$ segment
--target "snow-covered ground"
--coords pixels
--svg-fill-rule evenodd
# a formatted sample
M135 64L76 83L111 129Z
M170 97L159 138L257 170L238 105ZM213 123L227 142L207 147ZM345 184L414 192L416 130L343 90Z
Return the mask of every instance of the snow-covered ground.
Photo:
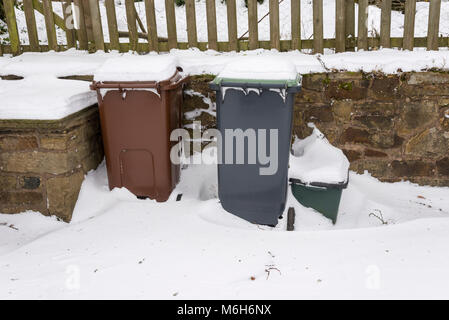
M312 0L301 0L301 39L311 39L313 32L313 21ZM325 38L335 38L335 0L323 0L323 29ZM429 2L417 2L416 7L415 37L423 37L427 35ZM196 0L196 16L198 37L199 41L207 41L206 7L205 0ZM218 41L228 41L226 5L224 1L216 1ZM280 5L280 33L281 39L291 39L290 10L290 1L282 1ZM156 18L159 37L167 37L165 9L165 0L155 0ZM175 8L178 41L187 42L186 19L185 6ZM244 4L244 0L237 0L237 13L238 37L242 36L248 29L248 22L247 9ZM370 36L378 35L380 31L380 8L373 6L369 6L368 15L368 28ZM391 37L403 37L404 15L397 11L392 11ZM441 6L440 35L449 36L449 4L448 0L443 0ZM118 26L120 31L127 31L125 1L121 0L115 0ZM24 11L16 10L19 32L21 36L21 42L24 44L28 43ZM39 38L42 44L47 43L44 19L41 14L36 13L36 18ZM269 40L269 17L265 17L259 24L259 40ZM109 41L106 12L104 0L100 0L100 9L102 18L105 41ZM146 19L144 2L135 2L136 10L146 27ZM263 4L258 4L258 19L262 18L269 10L269 1L265 0ZM58 27L57 34L59 44L66 43L65 33ZM53 3L54 11L62 17L62 8L60 4ZM121 42L128 42L127 38L122 38ZM356 3L356 22L358 8ZM0 37L4 39L8 36L4 35Z
M449 298L449 256L446 251L449 243L449 188L421 187L405 182L391 184L379 182L367 174L361 175L351 173L349 187L343 194L339 219L336 226L315 211L300 206L290 193L287 206L295 206L297 218L294 232L285 231L287 219L282 219L276 228L254 225L223 211L216 196L216 167L212 165L193 165L182 171L182 180L167 203L160 203L150 200L138 200L125 189L108 190L106 167L102 164L97 170L89 173L82 187L72 223L68 224L30 212L19 215L0 215L0 298L55 298L59 299L98 298L163 298L167 299L212 298L244 299L249 298ZM178 193L184 194L181 201L174 201ZM384 219L385 225L374 214Z

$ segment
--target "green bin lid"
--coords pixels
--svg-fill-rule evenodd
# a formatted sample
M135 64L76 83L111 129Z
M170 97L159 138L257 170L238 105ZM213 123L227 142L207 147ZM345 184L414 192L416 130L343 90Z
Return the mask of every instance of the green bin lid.
M238 58L227 64L224 68L218 75L213 82L214 84L219 85L223 83L242 84L263 84L268 85L273 84L278 86L295 87L300 86L302 77L298 73L294 64L288 59L281 58L276 55L268 56L250 55Z
M296 87L301 85L302 77L298 74L296 78L297 79L279 79L273 80L269 79L245 78L223 78L218 76L214 79L213 83L219 85L224 82L225 83L234 83L239 84L237 83L246 84L264 84L269 85L273 84L278 85L282 85L288 87Z

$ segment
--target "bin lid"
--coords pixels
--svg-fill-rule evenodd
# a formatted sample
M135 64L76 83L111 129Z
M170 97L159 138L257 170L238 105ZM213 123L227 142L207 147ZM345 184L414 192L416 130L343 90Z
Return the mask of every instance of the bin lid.
M282 59L278 57L262 56L248 56L239 58L232 62L228 63L215 79L213 83L218 84L225 82L231 83L235 83L278 84L285 85L288 87L300 86L301 82L301 76L299 75L295 66L292 62L287 59Z
M109 59L94 73L94 81L100 82L104 81L117 82L158 81L162 81L171 78L177 71L178 62L175 57L168 55L145 55L141 56L133 55L126 55Z

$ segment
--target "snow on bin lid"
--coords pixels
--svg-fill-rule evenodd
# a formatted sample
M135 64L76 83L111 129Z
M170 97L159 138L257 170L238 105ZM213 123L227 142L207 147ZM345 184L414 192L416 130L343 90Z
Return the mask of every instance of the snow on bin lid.
M277 57L263 56L248 56L237 59L234 61L227 64L217 77L214 82L218 84L222 81L226 82L255 83L285 83L289 86L295 86L299 85L301 77L298 73L294 64L290 60Z
M175 57L167 55L147 55L143 56L129 55L108 59L96 72L94 75L94 81L124 81L158 81L167 80L175 74L178 63L177 59Z
M331 145L321 132L315 127L312 135L302 140L296 140L293 144L292 148L293 154L290 158L290 165L289 174L290 178L297 179L306 184L345 185L348 179L349 166L350 164L347 158L341 150Z

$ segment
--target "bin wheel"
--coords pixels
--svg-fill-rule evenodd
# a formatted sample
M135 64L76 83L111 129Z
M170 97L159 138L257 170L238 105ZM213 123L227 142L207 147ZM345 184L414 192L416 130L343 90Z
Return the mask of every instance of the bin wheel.
M287 217L287 231L292 231L294 230L295 218L295 209L292 207L291 206L288 210Z
M182 194L178 194L176 198L176 201L181 201L183 194L181 193Z

